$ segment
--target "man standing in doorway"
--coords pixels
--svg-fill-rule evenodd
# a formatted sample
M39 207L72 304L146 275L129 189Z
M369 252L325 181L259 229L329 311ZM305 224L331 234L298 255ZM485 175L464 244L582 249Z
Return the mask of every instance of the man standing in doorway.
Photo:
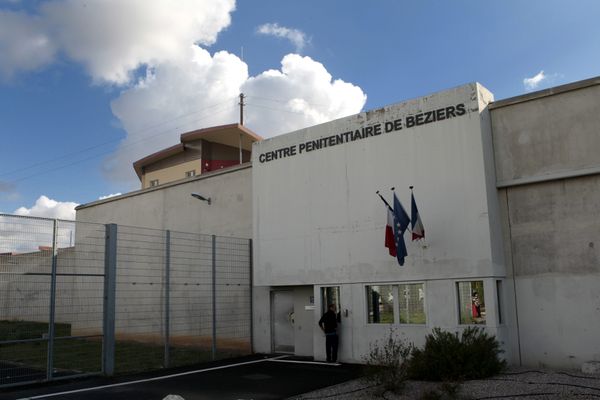
M328 310L321 318L318 323L325 334L326 338L326 352L327 362L337 362L338 340L337 328L339 319L336 313L336 308L335 304L328 304Z

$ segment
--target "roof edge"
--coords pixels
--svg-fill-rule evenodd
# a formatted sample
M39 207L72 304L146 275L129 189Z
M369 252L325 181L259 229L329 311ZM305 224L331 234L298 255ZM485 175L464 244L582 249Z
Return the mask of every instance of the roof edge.
M183 133L180 137L180 141L183 143L188 141L195 140L198 136L202 136L204 134L221 130L227 129L236 128L240 130L258 142L264 139L262 137L246 127L238 123L232 123L234 124L229 124L204 128L196 130Z
M516 104L534 100L541 98L577 90L598 85L600 85L600 76L595 77L570 83L549 88L530 93L524 94L493 102L489 104L489 109L491 110Z
M175 154L182 152L185 148L183 143L179 143L175 145L161 150L160 150L145 157L134 162L133 165L135 171L139 179L141 180L142 172L142 168L146 165L152 162L155 162Z
M248 162L236 165L204 173L193 177L185 178L176 181L170 182L157 186L138 190L100 200L96 200L91 202L78 205L75 209L75 211L114 201L145 194L151 192L168 188L201 180L208 179L224 174L231 173L250 168L252 167L252 162Z

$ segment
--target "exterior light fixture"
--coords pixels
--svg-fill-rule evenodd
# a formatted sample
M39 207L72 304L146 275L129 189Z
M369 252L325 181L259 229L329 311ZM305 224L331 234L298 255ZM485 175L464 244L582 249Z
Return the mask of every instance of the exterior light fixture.
M191 193L191 196L202 201L206 201L208 204L209 206L211 203L211 198L209 197L207 198L197 193Z

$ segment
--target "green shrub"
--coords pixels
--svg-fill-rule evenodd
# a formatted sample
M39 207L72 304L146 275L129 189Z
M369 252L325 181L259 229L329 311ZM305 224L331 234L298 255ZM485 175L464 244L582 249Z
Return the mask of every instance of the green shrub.
M379 386L382 394L388 391L395 393L401 392L408 377L408 360L412 350L412 346L406 343L396 335L392 328L387 338L381 341L377 341L370 346L370 352L364 357L365 367L365 379L372 384Z
M489 335L482 329L475 327L468 327L463 332L459 340L458 334L443 331L439 328L434 328L432 333L427 335L424 349L413 349L409 372L411 378L424 380L443 381L456 381L485 378L499 373L505 366L505 361L501 360L499 356L502 352L499 344L495 337Z

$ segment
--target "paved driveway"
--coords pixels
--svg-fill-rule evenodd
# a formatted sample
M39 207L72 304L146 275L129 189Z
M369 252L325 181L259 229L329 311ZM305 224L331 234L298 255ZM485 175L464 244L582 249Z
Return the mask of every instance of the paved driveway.
M360 375L360 367L353 365L336 365L290 359L289 358L259 357L255 356L237 360L203 365L191 370L163 371L163 375L149 375L137 376L128 380L101 378L39 386L34 388L18 389L0 395L0 399L76 399L97 400L101 399L130 400L160 400L170 394L176 394L187 400L232 399L282 399L353 379Z

